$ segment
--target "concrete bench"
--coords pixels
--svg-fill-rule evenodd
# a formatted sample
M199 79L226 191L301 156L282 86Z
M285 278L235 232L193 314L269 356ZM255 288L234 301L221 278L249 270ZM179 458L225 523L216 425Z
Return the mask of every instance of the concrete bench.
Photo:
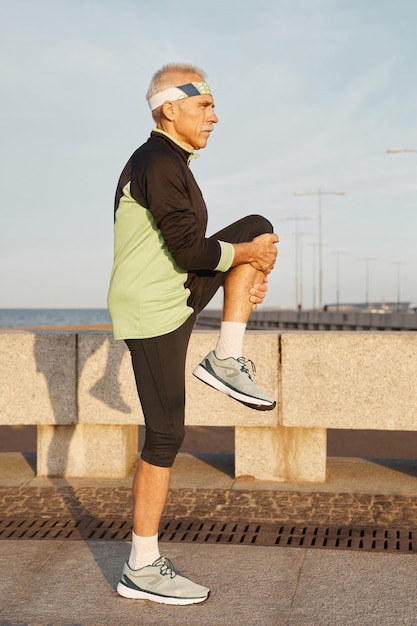
M245 339L245 352L257 365L256 383L278 397L278 408L268 412L258 412L241 405L197 380L191 373L192 369L214 345L218 332L195 331L192 335L187 360L187 390L186 425L235 426L235 476L247 475L264 480L321 482L326 480L326 432L327 428L399 430L417 430L417 333L319 332L247 332ZM131 471L137 459L138 425L143 422L127 348L123 342L114 342L109 332L4 332L0 333L0 425L38 425L37 474L41 476L94 477L124 477Z

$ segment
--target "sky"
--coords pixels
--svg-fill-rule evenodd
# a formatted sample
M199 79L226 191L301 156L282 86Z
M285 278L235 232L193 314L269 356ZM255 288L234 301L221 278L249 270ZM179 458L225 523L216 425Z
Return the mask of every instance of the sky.
M413 0L246 0L238 2L184 0L180 3L133 0L0 0L0 82L1 88L0 145L0 308L100 308L105 307L113 253L113 200L118 177L131 153L146 140L154 125L144 96L153 73L167 62L189 62L205 69L213 93L219 121L199 159L194 159L191 167L205 198L209 213L208 235L249 213L260 213L271 221L280 238L278 259L263 307L318 306L321 268L322 304L341 302L417 301L417 85L415 70L417 55L417 3ZM404 147L410 152L386 153L392 147Z

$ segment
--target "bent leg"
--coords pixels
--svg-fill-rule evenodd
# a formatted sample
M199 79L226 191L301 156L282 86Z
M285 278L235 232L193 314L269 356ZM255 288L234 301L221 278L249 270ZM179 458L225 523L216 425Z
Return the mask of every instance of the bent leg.
M250 297L250 291L255 285L264 283L264 274L248 263L233 267L224 277L221 284L224 289L224 302L221 329L215 350L210 352L193 371L194 375L207 384L250 407L259 410L272 410L276 405L276 400L257 387L252 380L253 364L243 356L243 341L247 322L253 307ZM259 235L273 232L273 228L269 221L259 216L248 216L217 233L212 237L232 243L240 243L250 241ZM208 303L207 296L208 289L204 292L204 283L208 277L203 277L200 283L196 279L197 287L194 283L192 293L194 298L200 306L199 311ZM201 292L206 295L198 300L197 297ZM213 283L221 278L217 277L213 278Z
M249 294L250 289L256 284L262 284L265 276L247 264L233 268L225 273L217 271L206 271L190 272L185 285L190 291L188 305L193 308L195 314L200 313L212 299L220 288L225 286L226 281L230 281L225 299L224 307L227 311L226 315L228 320L235 321L243 320L245 324L253 307L253 303L248 304ZM250 215L239 220L210 236L211 239L232 243L242 243L250 241L260 235L273 232L273 226L268 220L258 215ZM233 293L237 295L232 302Z
M222 321L227 322L238 322L246 324L253 309L253 305L249 298L250 291L256 284L263 284L265 277L263 273L255 269L249 264L243 264L230 270L224 282L224 299Z
M248 263L232 268L228 273L223 284L224 294L224 299L222 317L222 321L219 338L215 351L220 358L239 357L243 355L243 340L247 322L253 309L256 308L250 298L251 289L256 285L263 285L265 281L265 275ZM251 240L260 234L274 231L272 225L262 217L254 215L249 216L225 229L218 234L219 238L224 237L233 243L239 243L245 240Z

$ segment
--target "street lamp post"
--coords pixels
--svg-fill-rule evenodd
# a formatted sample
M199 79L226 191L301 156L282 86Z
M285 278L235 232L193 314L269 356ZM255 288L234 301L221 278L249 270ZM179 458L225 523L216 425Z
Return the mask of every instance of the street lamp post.
M309 216L300 216L297 214L294 216L281 216L276 219L281 220L295 220L295 303L297 308L301 305L302 297L302 289L300 281L300 278L302 270L301 266L302 262L300 250L300 236L304 233L300 233L298 224L300 220L315 220L316 218Z
M303 242L302 240L303 236L313 236L317 237L317 232L299 232L299 247L300 269L300 275L299 290L300 288L299 297L299 307L301 311L303 304Z
M336 256L336 307L337 311L339 311L340 303L340 268L339 259L341 255L347 255L350 253L339 251L338 251L331 253Z
M400 292L401 288L401 271L400 267L407 264L403 262L398 262L394 263L397 267L397 309L399 310L400 308L401 296ZM393 154L394 153L402 153L406 152L411 153L417 153L417 149L411 148L395 147L387 149L387 153Z
M311 247L313 249L312 258L312 273L313 277L312 286L312 307L315 311L316 307L316 288L317 284L316 265L316 250L318 246L318 242L317 241L311 244L306 244L307 247Z
M294 196L317 195L318 197L318 234L319 240L318 244L319 250L319 308L322 309L323 307L323 274L322 249L323 245L322 238L322 195L345 195L344 191L336 190L338 191L322 191L319 186L318 191L301 191L295 192Z
M371 261L375 261L377 259L369 257L366 257L362 259L359 259L365 261L366 265L365 282L365 300L367 308L368 311L370 307L370 296L369 292L370 286L369 288L370 282L370 276L369 265Z
M394 264L398 266L397 275L397 309L401 308L400 307L400 302L401 276L400 265L406 265L406 263L398 262ZM406 152L411 153L417 153L417 149L412 148L396 147L391 148L387 149L387 153L402 153Z
M397 266L397 308L398 312L400 310L401 296L401 266L404 266L408 264L404 262L396 262L393 264Z

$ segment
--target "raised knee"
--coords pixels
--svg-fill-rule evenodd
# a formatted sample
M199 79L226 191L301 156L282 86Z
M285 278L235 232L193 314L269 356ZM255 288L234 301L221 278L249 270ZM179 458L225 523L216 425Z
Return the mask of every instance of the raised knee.
M252 226L258 234L273 233L274 231L273 225L271 223L268 219L261 215L254 214L248 216L247 219L251 222Z

